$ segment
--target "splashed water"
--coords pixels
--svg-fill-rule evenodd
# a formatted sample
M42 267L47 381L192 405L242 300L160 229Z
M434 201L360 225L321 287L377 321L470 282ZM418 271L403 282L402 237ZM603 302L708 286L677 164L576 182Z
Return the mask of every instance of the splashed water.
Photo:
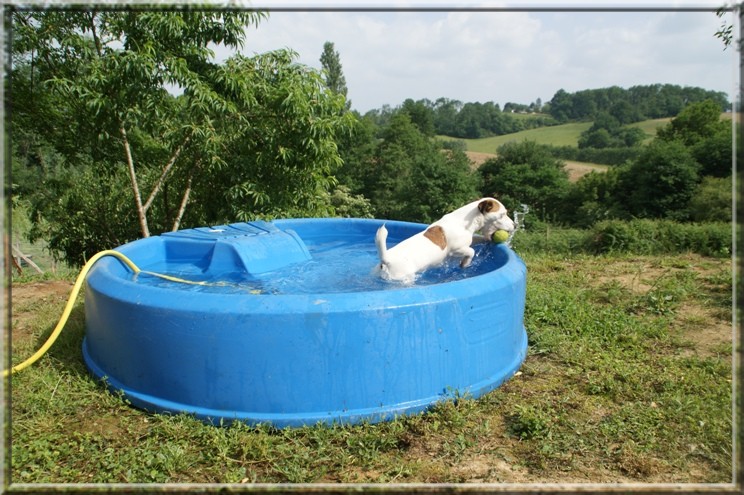
M506 244L511 248L512 239L518 231L524 229L523 220L526 214L528 214L530 209L528 205L524 204L520 204L520 211L514 211L514 220L515 228L509 235L507 239Z

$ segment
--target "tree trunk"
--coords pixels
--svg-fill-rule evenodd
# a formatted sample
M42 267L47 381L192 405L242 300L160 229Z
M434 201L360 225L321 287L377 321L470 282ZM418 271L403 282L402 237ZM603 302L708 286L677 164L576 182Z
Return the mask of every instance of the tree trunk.
M187 182L186 188L184 192L177 216L173 224L172 231L176 231L180 228L180 224L186 208L189 198L192 187L192 183L193 177L195 172L198 167L198 162L191 170L188 177Z
M122 124L120 131L126 156L127 165L133 192L134 194L137 212L141 230L143 237L149 237L150 235L145 209L142 202L130 147L128 140L126 130Z
M164 167L160 176L143 207L145 212L148 210L157 194L160 190L167 176L173 167L183 148L187 145L190 140L190 136L185 138L183 142L178 147Z

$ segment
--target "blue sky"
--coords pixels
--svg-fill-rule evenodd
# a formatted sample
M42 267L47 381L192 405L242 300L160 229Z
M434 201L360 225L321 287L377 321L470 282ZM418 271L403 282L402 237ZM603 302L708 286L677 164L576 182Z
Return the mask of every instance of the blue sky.
M734 48L724 49L722 42L714 36L723 21L713 13L723 2L699 1L615 2L614 6L646 8L705 7L706 12L663 11L623 12L619 11L579 12L564 10L573 7L613 6L613 3L585 2L480 2L480 6L502 8L530 7L537 11L468 11L462 12L305 10L311 8L362 5L376 7L424 6L443 7L477 5L473 3L418 2L414 0L404 4L397 2L342 3L329 1L317 3L282 1L250 3L257 7L268 6L297 7L298 11L271 11L269 18L250 30L244 53L250 54L288 47L298 52L300 63L319 68L324 41L332 41L339 53L353 108L363 113L386 104L397 106L407 98L419 99L444 97L464 101L493 101L503 106L506 102L529 103L539 98L547 103L559 88L570 92L616 85L624 88L641 84L665 83L700 87L735 94L739 55ZM554 7L564 9L559 11L539 10ZM734 16L729 13L725 19L733 23Z

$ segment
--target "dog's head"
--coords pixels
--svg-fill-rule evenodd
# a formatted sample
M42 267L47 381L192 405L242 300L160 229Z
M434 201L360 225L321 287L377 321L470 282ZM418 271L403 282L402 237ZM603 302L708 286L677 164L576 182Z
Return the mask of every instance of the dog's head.
M484 224L482 230L483 235L490 238L493 233L498 230L504 230L510 233L515 230L515 225L512 219L508 216L508 212L501 202L493 198L483 198L478 205L478 209L483 216L484 220Z

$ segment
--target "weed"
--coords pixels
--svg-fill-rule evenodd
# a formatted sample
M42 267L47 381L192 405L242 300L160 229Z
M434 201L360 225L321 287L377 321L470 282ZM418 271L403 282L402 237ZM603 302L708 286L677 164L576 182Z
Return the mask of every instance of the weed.
M544 439L550 435L555 412L549 408L546 409L534 406L517 406L515 412L507 416L506 420L508 432L522 440L533 439Z

